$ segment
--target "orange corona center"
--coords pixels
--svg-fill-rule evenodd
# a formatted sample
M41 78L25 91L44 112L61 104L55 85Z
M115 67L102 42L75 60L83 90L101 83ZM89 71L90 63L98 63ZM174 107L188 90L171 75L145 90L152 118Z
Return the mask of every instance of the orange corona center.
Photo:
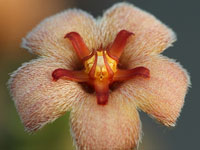
M60 78L78 82L84 82L88 84L94 88L97 99L97 103L101 105L107 104L109 97L109 85L117 81L122 81L130 79L139 76L145 78L150 78L150 71L146 68L141 66L133 69L124 70L117 68L117 65L120 57L126 44L127 40L130 36L134 34L125 30L121 30L117 35L114 41L109 49L105 50L101 50L93 51L92 54L85 44L83 40L80 35L76 32L71 32L65 35L65 38L68 38L71 42L78 57L80 58L84 65L84 69L79 71L75 71L71 70L63 69L60 68L53 71L52 76L54 81L56 81Z
M102 51L97 51L95 55L94 55L90 58L86 60L85 59L84 65L85 69L85 73L89 74L90 72L90 70L91 72L94 66L94 75L90 77L101 81L103 80L110 77L114 73L117 71L117 64L116 60L113 59L107 55L106 51L100 50ZM106 68L108 68L109 66L110 70ZM96 64L95 65L95 60L96 62ZM96 60L94 59L98 59ZM96 57L95 56L96 54Z

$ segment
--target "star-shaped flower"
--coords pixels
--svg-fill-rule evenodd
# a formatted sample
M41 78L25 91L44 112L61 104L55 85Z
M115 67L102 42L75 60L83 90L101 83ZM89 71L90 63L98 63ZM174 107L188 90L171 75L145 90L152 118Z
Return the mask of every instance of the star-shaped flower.
M68 10L47 19L46 19L31 32L27 36L23 41L23 47L28 49L32 53L39 55L39 58L28 63L23 64L19 69L12 74L10 81L10 89L18 111L26 130L31 132L39 129L48 123L53 121L62 115L67 111L71 111L70 119L72 135L77 149L87 149L91 150L108 149L127 149L136 148L140 139L141 127L139 116L137 109L141 109L162 123L167 126L174 126L184 103L184 99L189 83L189 78L185 70L173 60L166 58L160 54L176 40L175 33L149 13L145 12L130 4L124 3L119 3L107 10L101 18L96 19L87 13L77 9Z

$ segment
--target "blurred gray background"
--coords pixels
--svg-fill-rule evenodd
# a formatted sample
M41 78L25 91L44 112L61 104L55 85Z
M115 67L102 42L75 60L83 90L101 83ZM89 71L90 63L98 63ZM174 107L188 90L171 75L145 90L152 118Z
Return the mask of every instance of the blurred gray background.
M121 0L0 0L0 18L1 22L0 33L1 33L0 40L0 150L72 150L73 148L69 130L69 113L60 118L53 123L46 126L35 134L31 135L25 133L13 103L6 87L6 83L9 78L8 73L9 73L15 70L24 62L36 57L36 56L30 54L25 50L20 48L21 38L44 18L68 8L75 7L85 10L92 14L96 17L102 15L102 12L115 3ZM186 68L191 75L192 88L190 88L185 100L185 105L182 111L181 115L175 128L169 129L157 123L145 114L141 112L141 118L143 125L143 130L144 134L142 142L140 145L139 150L195 150L199 149L200 121L199 117L200 111L199 88L198 84L200 84L199 54L200 50L200 0L130 0L128 1L143 9L153 14L163 22L171 27L177 34L178 40L174 45L164 52L165 55L178 61Z

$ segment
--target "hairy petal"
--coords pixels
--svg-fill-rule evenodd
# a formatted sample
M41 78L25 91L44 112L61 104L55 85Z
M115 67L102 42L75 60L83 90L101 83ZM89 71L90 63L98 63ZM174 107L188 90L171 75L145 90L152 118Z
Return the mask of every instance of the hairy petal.
M75 9L70 9L68 10L63 12L56 15L50 17L41 22L38 26L29 33L23 40L22 46L28 49L32 52L39 55L46 56L52 56L60 58L64 60L73 59L77 57L73 49L73 47L71 43L68 39L64 39L64 37L67 33L71 32L75 32L79 33L82 38L89 49L97 47L96 46L96 24L94 19L92 16L81 10Z
M147 67L150 71L150 79L137 78L130 80L125 83L121 89L118 89L123 92L123 94L133 100L136 100L138 107L152 116L162 123L167 126L174 126L177 118L178 118L182 107L184 103L184 99L187 91L187 89L190 83L189 77L186 71L178 64L174 61L162 56L153 56L155 57L148 58L141 60L136 63L132 62L129 67L131 68L140 65Z
M71 124L72 134L75 143L78 149L102 149L106 150L113 149L127 149L136 148L139 141L140 135L140 121L139 116L134 103L124 99L121 95L117 96L114 94L109 95L109 102L105 105L98 105L94 96L90 96L86 99L80 103L72 110L71 115Z
M84 94L80 86L76 83L71 81L65 80L59 80L55 82L52 77L52 72L57 68L61 67L66 69L66 65L53 58L41 58L28 63L24 64L16 71L11 75L10 83L10 90L22 121L27 131L34 131L42 127L46 124L53 121L63 114L68 110L77 102L82 98L84 98Z
M144 56L148 55L152 53L159 53L161 52L168 47L174 42L176 38L175 35L172 30L162 23L152 15L130 4L126 3L118 3L106 11L101 21L100 22L100 27L102 35L102 44L103 42L105 47L107 45L112 42L113 42L117 34L120 30L126 30L135 34L135 36L130 38L124 50L123 54L121 58L123 61L128 62L127 59L130 57L137 57Z

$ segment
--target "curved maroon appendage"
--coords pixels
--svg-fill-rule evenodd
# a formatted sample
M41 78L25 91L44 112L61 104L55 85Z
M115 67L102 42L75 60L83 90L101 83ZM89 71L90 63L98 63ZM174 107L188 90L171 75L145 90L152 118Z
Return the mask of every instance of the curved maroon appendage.
M150 70L148 68L142 67L135 67L137 68L126 70L118 69L114 76L114 81L122 81L130 79L135 77L138 76L145 78L150 78Z
M109 56L117 61L118 61L123 51L125 46L128 39L131 35L133 35L135 34L126 30L121 30L117 35L112 45L111 46L111 47L107 52Z
M97 103L100 105L106 105L108 101L109 95L109 81L103 81L101 82L97 81L95 82L94 83L94 87L96 94L97 99Z
M56 81L61 78L62 78L73 81L80 82L87 82L89 79L88 75L83 71L73 71L65 69L63 69L59 68L59 69L54 70L52 74L53 80Z
M64 38L68 38L71 42L74 48L76 53L81 60L85 59L84 58L84 57L89 56L90 52L88 48L84 42L81 36L76 32L71 32L67 34L64 36Z

